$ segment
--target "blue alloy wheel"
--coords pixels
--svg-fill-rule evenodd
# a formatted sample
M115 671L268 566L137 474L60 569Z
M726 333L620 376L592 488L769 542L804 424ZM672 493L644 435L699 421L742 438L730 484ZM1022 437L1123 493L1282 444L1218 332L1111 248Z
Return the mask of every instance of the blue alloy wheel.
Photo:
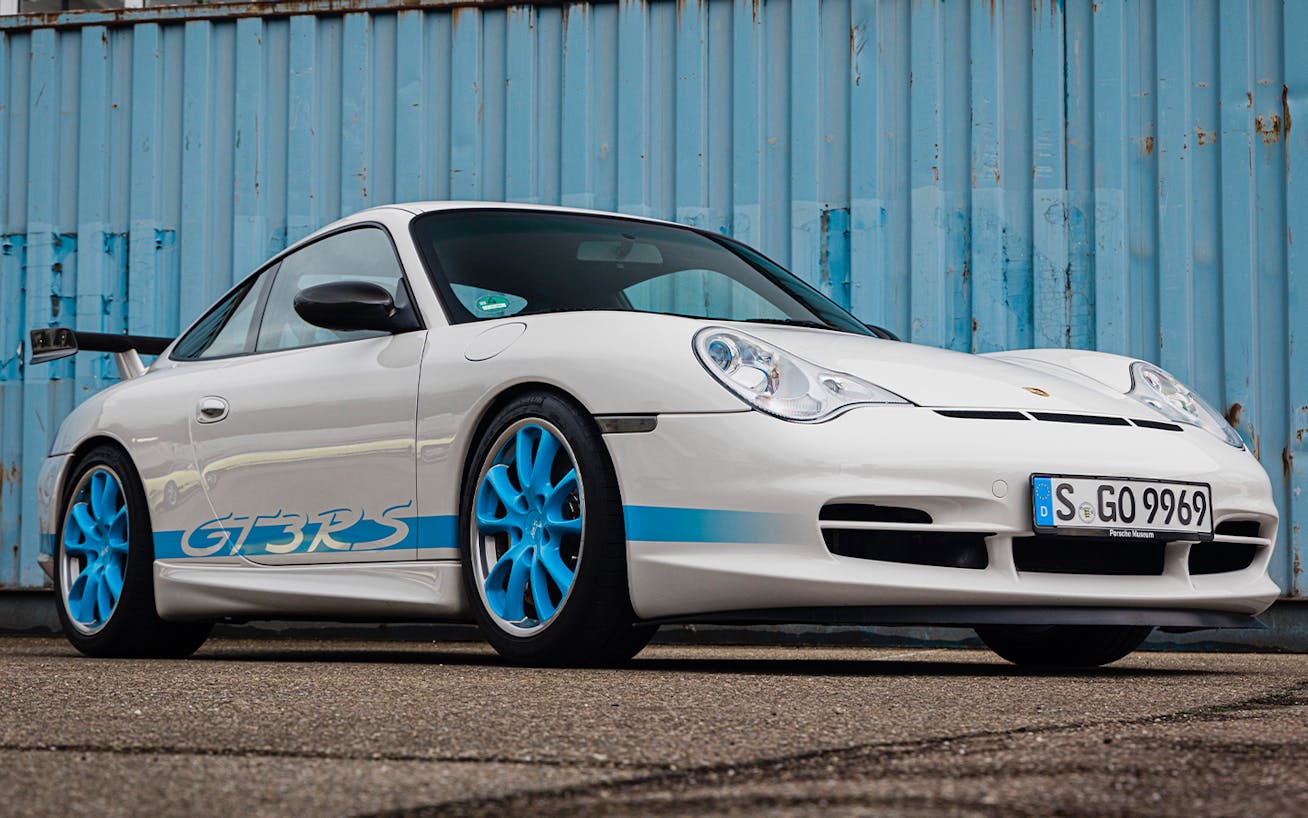
M74 628L85 635L95 634L105 626L114 612L123 591L130 540L127 502L119 476L108 467L98 466L85 474L70 497L63 525L60 574L63 604Z
M515 636L528 636L543 629L561 610L574 583L581 556L583 539L584 494L573 453L560 431L543 419L526 419L509 426L495 442L478 478L474 508L472 553L475 582L497 626Z

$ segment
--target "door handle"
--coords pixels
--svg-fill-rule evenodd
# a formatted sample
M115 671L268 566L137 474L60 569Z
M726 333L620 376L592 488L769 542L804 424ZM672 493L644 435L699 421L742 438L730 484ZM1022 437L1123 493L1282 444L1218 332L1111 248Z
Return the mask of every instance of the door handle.
M207 396L200 399L197 406L197 422L202 423L214 423L226 419L229 409L229 404L225 399L215 396Z

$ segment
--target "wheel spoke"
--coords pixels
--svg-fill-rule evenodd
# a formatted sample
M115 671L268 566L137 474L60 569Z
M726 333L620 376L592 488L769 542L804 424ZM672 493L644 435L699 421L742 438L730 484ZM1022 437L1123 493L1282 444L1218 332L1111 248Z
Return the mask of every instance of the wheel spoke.
M92 484L91 499L92 511L96 519L106 523L114 517L119 507L119 488L116 480L105 472L99 472L93 477ZM97 493L97 480L99 484Z
M534 455L530 477L530 489L532 493L544 495L549 492L551 471L557 454L560 448L558 440L547 431L542 431L538 447Z
M496 465L490 469L486 476L485 481L495 493L507 509L521 513L526 511L526 500L523 494L514 487L509 478L509 468L505 465Z
M570 494L578 491L578 479L575 467L562 477L556 484L552 486L547 496L546 503L547 511L559 512Z
M570 519L546 517L545 525L546 529L553 535L557 536L572 535L581 535L583 527L583 522L581 518Z
M95 610L96 598L99 582L98 572L93 570L93 563L77 577L69 591L69 613L78 621L84 624L90 624L95 622Z
M87 486L87 502L90 512L93 517L99 517L102 500L101 497L103 490L103 485L108 476L103 472L94 472Z
M526 546L522 544L516 544L498 559L487 574L485 585L486 590L502 590L507 584L508 576L514 562L518 560Z
M108 530L107 537L111 549L126 551L128 542L127 509L124 504L113 516L107 526Z
M90 541L99 540L96 530L96 526L91 511L86 503L80 502L73 506L71 513L71 517L83 534L85 539Z
M538 564L542 565L555 585L560 590L560 596L568 590L572 583L575 575L564 563L561 555L556 548L542 548L538 558Z
M482 533L510 533L515 529L521 529L521 515L511 510L503 517L497 518L479 507L476 514L476 520L478 528Z
M109 587L105 570L105 565L101 564L97 570L98 578L95 588L96 592L95 597L97 613L96 620L100 622L106 621L112 613L114 606L114 600Z
M520 563L528 546L522 543L515 543L508 551L499 558L487 574L487 577L483 584L488 602L493 612L502 618L508 618L505 612L510 607L508 587L513 580L515 566ZM522 592L519 588L517 606L519 611L517 618L521 618Z
M85 621L81 611L88 581L87 573L83 571L70 585L68 593L68 612L76 621Z
M515 455L518 483L525 495L531 483L533 452L537 428L533 426L526 426L516 432L515 441Z
M124 570L122 565L113 559L105 559L103 563L103 584L108 591L111 600L110 607L116 604L121 595L124 582Z
M582 518L564 518L563 507L571 495L579 490L577 474L575 467L561 478L551 491L545 505L545 524L550 533L559 536L571 534L579 536L582 532Z
M509 574L501 615L504 619L514 622L521 621L525 616L525 595L530 569L531 555L528 549L523 549L517 559L513 561Z
M99 549L89 542L87 538L83 537L80 541L73 541L68 537L69 532L67 530L64 537L63 546L66 552L75 556L81 556L91 559L99 554Z
M555 607L549 596L546 575L546 570L541 559L542 553L538 550L536 559L531 566L530 589L536 613L536 619L540 622L544 622L551 618L555 612Z

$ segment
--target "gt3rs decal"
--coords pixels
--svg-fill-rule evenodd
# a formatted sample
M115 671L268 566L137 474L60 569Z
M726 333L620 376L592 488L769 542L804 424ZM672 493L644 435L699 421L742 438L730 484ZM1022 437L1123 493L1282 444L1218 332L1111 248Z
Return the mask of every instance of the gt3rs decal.
M424 556L457 556L456 519L453 515L418 516L406 514L413 506L411 502L385 509L377 518L369 517L364 509L333 508L310 514L281 510L267 514L245 515L230 514L209 520L189 530L156 532L155 539L155 559L170 559L301 554L320 552L355 552L406 549L449 551L449 554L431 553Z
M385 509L379 517L369 517L364 510L334 508L311 514L284 511L254 515L229 515L212 519L185 531L162 531L155 534L155 559L175 559L420 549L425 558L456 558L458 554L456 515L405 516L413 502ZM806 534L811 537L812 522L801 515L730 510L625 505L626 536L629 541L706 543L780 543L802 541Z

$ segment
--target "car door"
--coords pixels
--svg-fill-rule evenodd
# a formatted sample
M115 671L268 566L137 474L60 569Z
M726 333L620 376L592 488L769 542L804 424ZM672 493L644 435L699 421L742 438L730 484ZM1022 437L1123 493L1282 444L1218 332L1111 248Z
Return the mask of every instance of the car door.
M415 437L418 373L426 332L335 331L309 325L293 309L294 296L306 287L342 280L371 282L386 287L401 309L414 310L390 236L383 227L369 225L334 233L288 254L252 291L259 320L250 327L242 353L209 361L209 375L196 393L190 427L195 459L215 517L186 536L190 553L238 554L260 564L283 564L410 560L416 558Z

